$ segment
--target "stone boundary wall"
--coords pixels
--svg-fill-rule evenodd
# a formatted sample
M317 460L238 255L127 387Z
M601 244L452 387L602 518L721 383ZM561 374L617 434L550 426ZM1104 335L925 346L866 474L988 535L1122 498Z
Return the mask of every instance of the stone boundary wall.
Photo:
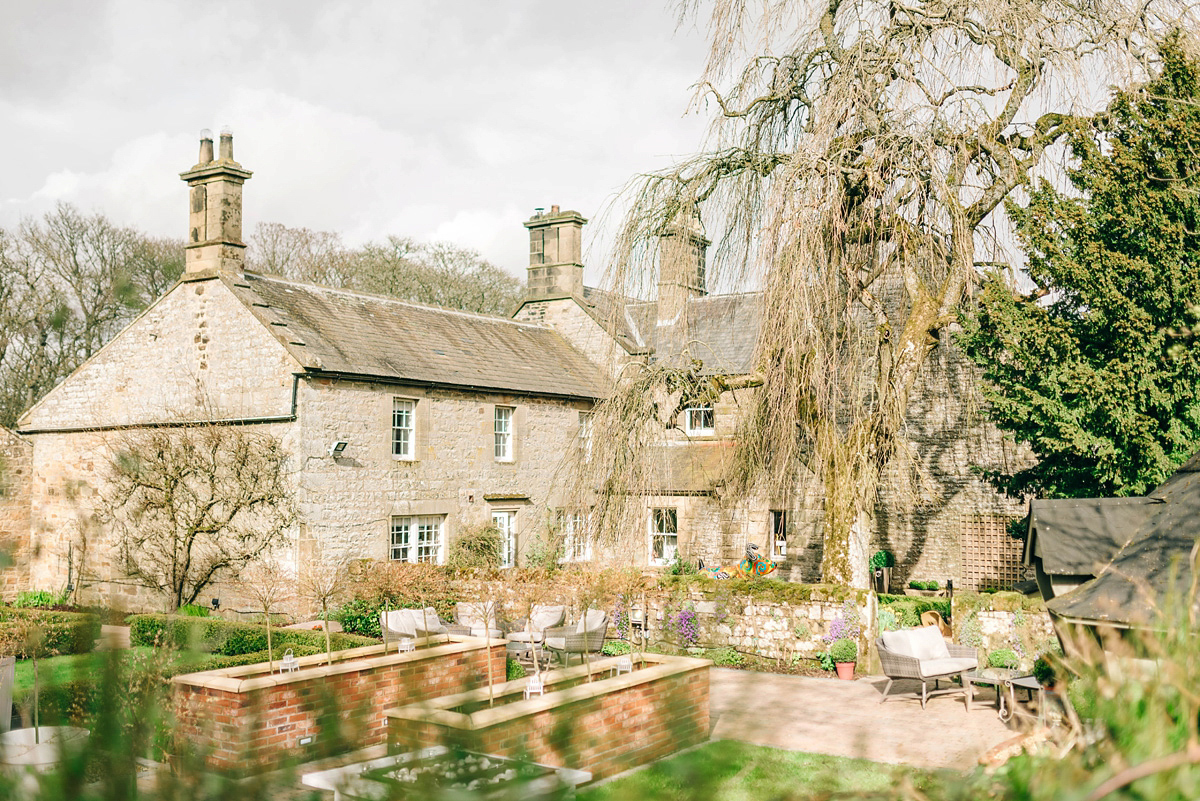
M437 704L389 710L389 750L410 751L436 744L459 744L484 753L527 758L543 764L591 771L594 779L603 779L708 740L710 727L709 688L709 660L647 654L651 667L554 692L551 685L545 695L465 715L447 711L463 703L488 700L486 692L478 691L440 700ZM524 679L496 688L498 694L523 692ZM610 670L617 659L597 660L592 666L593 673ZM549 674L546 681L563 680L556 673L582 674L588 668L578 667Z
M324 654L298 658L299 671L264 675L265 663L173 677L178 736L191 747L203 752L212 768L242 774L277 765L290 757L309 760L325 752L347 722L354 733L353 747L383 743L387 732L384 709L487 685L489 656L494 680L506 677L504 641L454 637L450 643L405 653L385 653L385 645L371 646L339 652L330 667ZM299 744L301 738L311 738L311 743Z
M743 654L784 661L815 658L829 647L824 639L835 620L857 611L860 625L860 663L877 631L874 612L880 605L872 593L827 585L799 584L770 579L731 581L688 578L662 581L644 593L649 621L647 645L683 649L731 648ZM1018 650L1042 650L1056 637L1041 598L1030 598L1011 592L980 594L960 591L953 598L954 642L978 646L983 660L991 650L1022 645ZM509 589L491 582L459 581L454 588L460 599L470 600L484 593L503 607ZM569 620L577 620L579 611L569 585L543 598L543 604L566 603ZM606 609L610 619L608 638L622 638L632 633L633 627L619 625L615 615L619 610L611 604ZM681 633L680 614L694 620L696 636L690 643ZM912 597L912 601L944 601L948 599Z

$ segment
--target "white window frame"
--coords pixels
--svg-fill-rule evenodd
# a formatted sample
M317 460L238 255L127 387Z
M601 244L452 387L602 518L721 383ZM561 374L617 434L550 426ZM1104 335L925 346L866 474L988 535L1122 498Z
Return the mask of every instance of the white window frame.
M685 420L685 432L691 436L712 436L715 432L715 404L708 403L689 407L684 410ZM708 426L703 425L705 415L708 415Z
M769 513L768 528L768 538L771 544L772 558L787 556L787 514L786 510L771 509Z
M564 563L569 562L576 563L592 561L592 545L590 533L590 516L579 512L568 512L560 508L557 512L557 521L563 536L562 555L560 561Z
M494 459L499 462L513 462L513 443L515 431L515 407L503 406L495 406L493 417L494 449Z
M416 401L409 398L394 397L392 415L392 458L401 461L410 461L415 459L416 431Z
M592 412L579 412L579 431L578 435L579 443L579 447L582 458L585 463L591 461L593 448L593 422L594 416Z
M649 541L648 562L652 565L665 566L674 562L678 549L678 510L674 507L651 508L648 520L649 526ZM655 558L655 542L660 539L663 541L661 557Z
M501 538L500 567L505 568L515 567L517 560L517 511L510 509L493 509L491 514L493 523L500 532Z
M389 560L413 563L421 563L444 564L446 515L427 515L425 516L391 516L389 527Z

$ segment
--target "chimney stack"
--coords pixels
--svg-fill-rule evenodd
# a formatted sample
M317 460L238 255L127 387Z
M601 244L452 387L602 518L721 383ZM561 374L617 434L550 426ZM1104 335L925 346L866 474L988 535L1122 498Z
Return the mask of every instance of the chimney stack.
M530 231L530 258L527 274L526 298L545 300L581 295L583 290L583 268L581 252L581 228L588 221L575 211L560 211L559 205L552 205L548 215L540 209L523 225Z
M199 163L179 176L190 186L189 236L185 249L185 273L195 273L210 269L239 272L243 270L245 245L242 241L242 186L252 173L233 160L233 134L227 127L220 132L219 158L214 159L212 134L206 129L201 132Z
M681 212L663 232L660 236L657 320L660 325L684 321L688 299L707 295L706 280L706 251L711 242L705 235L701 220L696 212Z

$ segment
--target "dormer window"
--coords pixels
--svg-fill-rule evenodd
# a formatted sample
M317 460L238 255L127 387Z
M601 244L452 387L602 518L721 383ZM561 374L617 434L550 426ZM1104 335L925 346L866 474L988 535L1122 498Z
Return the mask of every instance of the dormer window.
M715 411L712 403L704 403L690 407L685 410L685 431L690 436L712 436L715 431Z

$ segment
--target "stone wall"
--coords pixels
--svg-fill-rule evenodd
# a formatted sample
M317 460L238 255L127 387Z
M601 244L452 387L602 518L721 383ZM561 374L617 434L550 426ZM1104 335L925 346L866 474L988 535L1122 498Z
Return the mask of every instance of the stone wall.
M548 685L546 695L465 715L451 715L415 708L389 710L389 743L393 750L406 751L443 743L459 744L485 753L511 757L525 757L542 764L590 771L595 779L603 779L708 740L709 734L709 661L695 659L656 657L657 662L640 670L559 691ZM445 699L437 705L439 710L468 701L487 702L486 694L477 693ZM497 691L521 693L523 682L513 682ZM601 660L594 670L605 674L616 660Z
M29 564L31 558L30 519L31 475L33 448L28 442L0 426L0 600L11 601L19 591L27 589Z
M515 512L516 540L519 554L545 533L550 510L564 505L559 479L565 457L577 450L580 413L591 407L587 402L323 379L302 381L299 393L298 459L303 468L298 478L300 512L316 548L327 554L343 554L356 558L388 559L390 519L394 516L445 516L443 534L447 545L463 525L491 522L493 512ZM391 417L394 397L415 402L415 452L412 459L395 459L391 453ZM497 405L514 407L513 460L499 462L494 455L494 410ZM328 458L329 444L339 438L350 443L342 458Z
M313 759L352 730L346 749L381 743L387 738L385 709L487 685L487 658L491 659L493 676L503 680L505 668L504 642L458 637L455 642L401 654L384 652L385 646L372 646L340 652L332 666L326 666L324 654L299 658L300 671L262 676L266 665L253 665L177 676L172 679L177 717L176 735L217 769L243 774L273 766L290 757Z

